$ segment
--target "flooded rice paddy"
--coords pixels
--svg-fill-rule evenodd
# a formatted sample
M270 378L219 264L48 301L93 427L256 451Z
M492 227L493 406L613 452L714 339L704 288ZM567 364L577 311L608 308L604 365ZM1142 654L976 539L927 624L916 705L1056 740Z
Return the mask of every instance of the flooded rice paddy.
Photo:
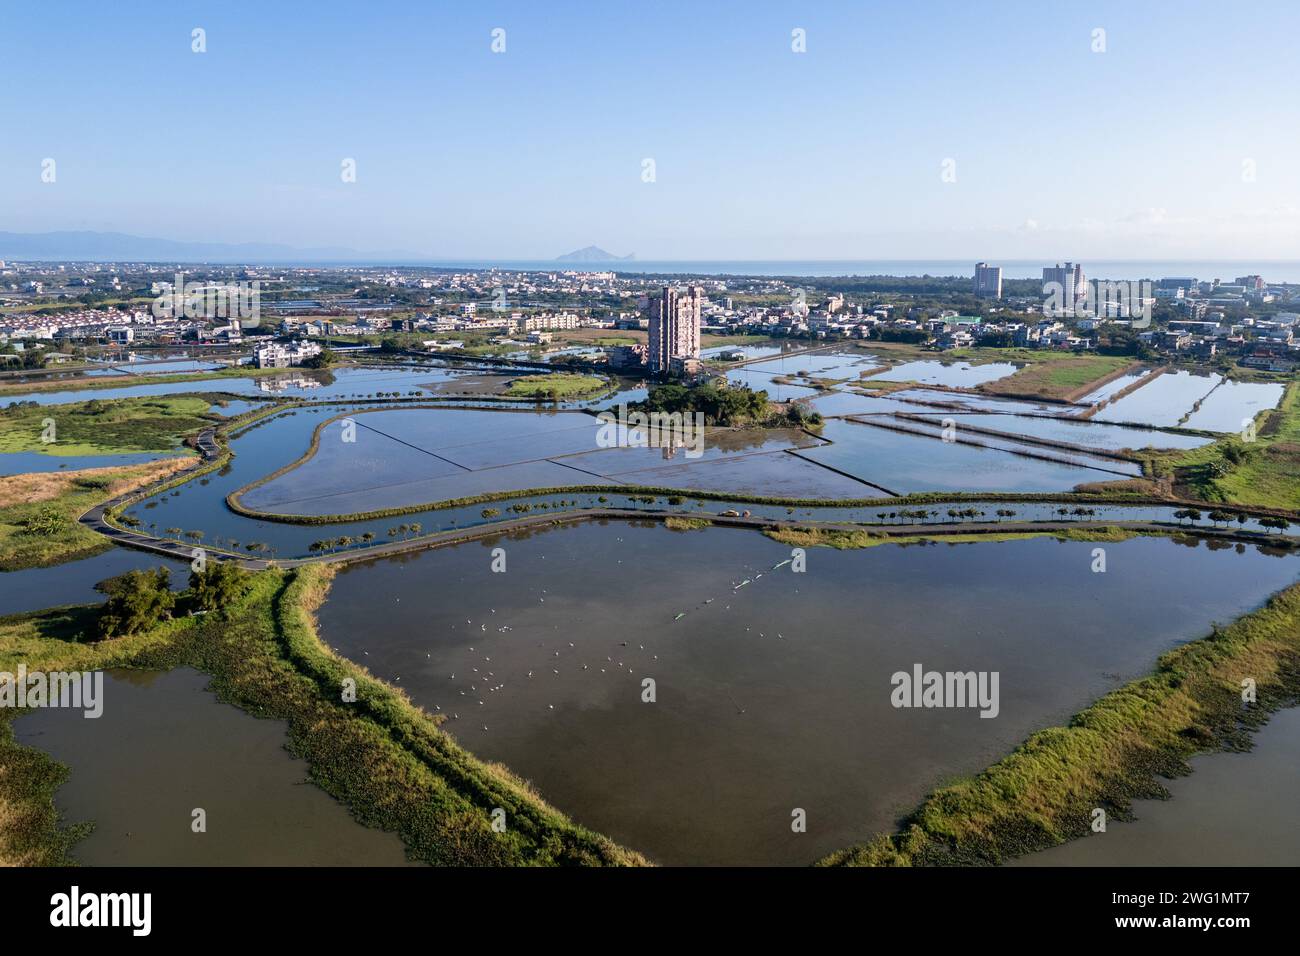
M308 449L314 429L328 418L357 407L334 405L291 410L262 420L239 431L230 443L235 456L224 468L132 505L125 512L147 532L172 539L193 528L205 531L204 546L240 549L251 542L269 543L276 558L307 557L311 542L348 535L356 548L361 535L371 533L378 544L408 536L398 525L420 524L424 532L478 526L522 514L608 506L656 511L669 506L662 496L649 503L629 498L612 485L607 492L576 492L526 496L494 503L424 510L393 518L341 522L322 527L259 520L230 511L224 497L294 462ZM1048 469L1065 487L1078 481L1114 478L1109 472L1036 461L1005 452L944 443L936 439L888 432L868 425L830 421L822 434L843 443L849 453L831 464L866 477L847 477L786 452L732 456L710 460L680 460L681 469L694 471L701 483L722 494L752 491L811 498L819 489L829 498L886 498L889 493L865 482L882 481L885 473L927 488L944 478L953 488L966 489L962 478L976 475L988 489L1007 490L1012 481L1033 485L1015 468ZM729 508L752 511L755 516L830 521L892 523L881 507L800 507L695 499L672 508L714 515ZM1173 521L1171 507L1100 505L1095 520ZM1021 520L1058 521L1053 503L1017 503L1012 506ZM663 464L655 462L655 481L675 487L674 464ZM911 457L890 458L891 445ZM978 462L987 462L983 473L969 470ZM963 502L991 510L1006 506ZM599 478L580 477L582 483L599 484ZM780 462L779 471L765 470L772 461ZM941 520L943 504L937 504L935 520ZM1244 527L1260 530L1252 519ZM851 439L860 434L862 443L854 445ZM500 516L482 514L494 508ZM947 456L947 467L936 455Z
M1223 376L1178 370L1162 374L1134 391L1103 408L1092 417L1096 421L1127 422L1163 427L1177 426L1213 432L1241 431L1260 412L1277 406L1285 391L1281 383L1247 383L1225 380Z
M1149 373L1151 369L1139 369L1139 370L1122 375L1088 393L1079 399L1079 403L1085 405L1092 405L1109 399L1119 392L1137 383Z
M303 464L242 496L245 505L260 511L300 514L347 514L466 497L492 492L571 486L634 484L717 490L719 486L735 491L735 479L724 480L717 459L744 458L736 473L752 472L746 488L761 489L769 478L779 487L783 473L809 470L782 451L822 443L796 429L749 431L714 428L676 448L635 447L644 443L644 435L606 426L588 414L427 409L401 409L362 413L322 426L317 452ZM849 482L827 471L818 490L826 497L842 496Z
M1007 377L1020 367L1010 363L991 363L976 365L963 361L947 362L932 360L919 360L898 365L871 377L882 381L911 382L927 385L940 385L952 387L970 388Z
M1209 394L1222 379L1218 374L1198 374L1180 370L1164 373L1127 395L1102 409L1092 417L1097 421L1129 422L1164 427L1176 426L1196 402Z
M954 420L959 430L965 425L1103 450L1120 451L1125 449L1164 448L1189 449L1208 444L1212 439L1206 437L1115 425L1092 421L1045 417L974 413L962 415ZM940 421L943 416L926 411L927 417Z
M449 720L445 727L481 757L502 761L572 817L667 864L801 864L887 829L937 784L993 763L1034 730L1062 721L1116 685L1149 671L1160 653L1248 610L1296 578L1295 558L1154 538L1107 545L1109 573L1092 574L1092 543L1035 540L973 545L884 546L861 551L811 550L806 573L791 573L790 549L748 530L682 532L621 522L588 523L346 567L319 614L323 640ZM1000 712L993 720L968 709L898 710L890 704L891 675L920 663L928 669L1000 672ZM807 811L808 833L790 832L793 809ZM492 547L506 548L507 572L492 572ZM655 680L656 702L642 702L644 678Z
M1247 427L1259 412L1278 407L1286 388L1282 383L1247 383L1225 380L1217 387L1190 413L1183 426L1187 428L1216 432L1237 432Z
M1020 456L1005 450L945 442L933 437L903 433L854 421L828 420L821 434L832 443L795 453L815 463L826 465L899 495L927 491L989 491L1032 492L1067 491L1081 484L1115 479L1115 475L1109 471Z
M287 752L284 723L258 719L219 701L206 688L208 677L188 668L167 672L112 670L105 674L102 716L87 720L80 710L54 708L31 711L13 724L18 741L46 752L70 768L70 776L55 794L55 803L67 823L94 821L94 831L72 851L77 862L97 866L405 865L405 850L397 835L361 826L342 806L308 780L306 763ZM206 810L207 832L195 833L190 828L194 808Z

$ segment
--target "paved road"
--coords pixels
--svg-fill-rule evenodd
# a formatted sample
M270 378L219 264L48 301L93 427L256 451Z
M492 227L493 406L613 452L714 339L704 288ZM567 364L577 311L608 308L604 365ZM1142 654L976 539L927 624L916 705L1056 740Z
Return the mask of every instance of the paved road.
M817 528L830 531L867 532L889 538L938 538L981 534L1042 533L1119 528L1126 530L1193 533L1201 537L1258 544L1267 543L1300 548L1300 538L1259 532L1182 525L1151 521L1067 521L878 525L803 521L739 515L727 516L697 511L681 512L610 508L590 508L561 513L534 514L466 529L453 529L402 541L397 541L304 558L274 560L246 558L208 550L209 558L234 561L251 570L262 570L272 565L282 568L293 568L314 563L343 564L495 537L522 529L600 519L661 521L671 517L709 520L713 525L765 530ZM102 510L113 503L106 503L83 516L83 522L98 511L99 521L94 527L117 543L190 561L193 546L115 528L102 521Z

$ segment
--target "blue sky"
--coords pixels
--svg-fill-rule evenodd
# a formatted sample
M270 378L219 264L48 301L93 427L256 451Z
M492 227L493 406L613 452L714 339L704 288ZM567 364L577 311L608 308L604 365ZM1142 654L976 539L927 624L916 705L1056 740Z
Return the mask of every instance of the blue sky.
M1300 87L1288 43L1300 26L1300 5L1293 2L948 2L340 3L76 3L8 4L0 44L0 80L6 93L0 136L0 230L92 229L180 239L345 246L368 252L405 250L433 257L547 258L590 243L645 259L938 258L1300 258ZM191 30L206 30L207 53L191 52ZM343 159L356 159L356 183L341 182ZM805 29L807 53L791 52L793 29ZM492 29L505 29L506 52L491 52ZM56 182L40 181L45 158L56 160ZM1105 53L1091 52L1095 28L1105 29ZM943 160L955 160L956 182L942 181ZM646 158L655 161L655 182L641 181Z

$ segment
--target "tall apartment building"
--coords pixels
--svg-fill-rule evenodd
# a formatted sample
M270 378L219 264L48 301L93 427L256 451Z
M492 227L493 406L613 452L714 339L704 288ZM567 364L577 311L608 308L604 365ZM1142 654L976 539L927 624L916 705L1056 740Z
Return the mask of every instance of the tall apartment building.
M985 297L1000 298L1002 293L1002 267L990 266L983 262L978 262L975 267L973 291L976 296Z
M1085 279L1081 264L1066 262L1063 268L1058 262L1054 267L1044 268L1042 273L1044 286L1054 282L1059 283L1063 291L1072 298L1084 295L1085 289Z
M649 370L659 373L670 370L674 359L699 359L701 350L701 335L702 296L700 288L692 286L680 291L670 286L664 286L660 295L649 300L648 349Z

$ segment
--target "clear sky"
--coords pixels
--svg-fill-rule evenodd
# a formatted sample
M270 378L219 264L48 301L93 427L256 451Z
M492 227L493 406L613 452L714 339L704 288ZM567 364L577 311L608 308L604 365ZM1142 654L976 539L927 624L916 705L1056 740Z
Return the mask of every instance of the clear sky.
M86 229L190 240L344 246L365 252L408 251L436 258L549 258L589 243L643 259L982 258L1300 258L1300 77L1293 52L1300 16L1296 0L1137 0L697 2L248 2L7 2L0 31L0 231ZM191 51L195 27L206 30L206 53ZM792 52L794 29L806 30L806 53ZM55 159L55 182L41 182L44 159ZM505 30L505 52L491 51L493 29ZM356 161L356 182L342 182L342 162ZM655 182L642 181L645 159L654 160ZM1104 29L1105 52L1093 52L1096 28ZM955 182L942 181L947 159L955 160Z

